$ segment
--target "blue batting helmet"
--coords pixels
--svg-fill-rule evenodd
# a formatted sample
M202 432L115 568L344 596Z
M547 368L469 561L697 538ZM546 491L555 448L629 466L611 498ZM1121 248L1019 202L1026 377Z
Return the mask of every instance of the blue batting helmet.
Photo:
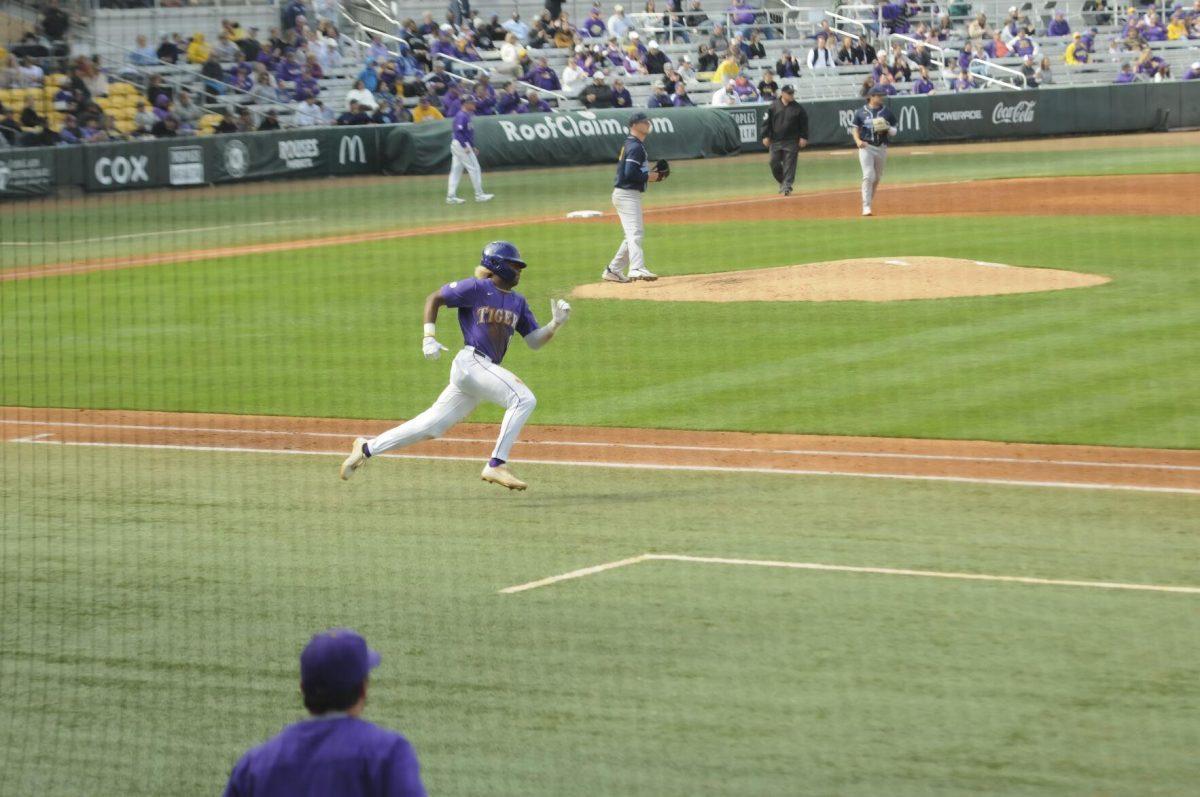
M515 244L505 241L493 241L483 248L480 265L509 282L516 282L516 269L522 269L527 266Z

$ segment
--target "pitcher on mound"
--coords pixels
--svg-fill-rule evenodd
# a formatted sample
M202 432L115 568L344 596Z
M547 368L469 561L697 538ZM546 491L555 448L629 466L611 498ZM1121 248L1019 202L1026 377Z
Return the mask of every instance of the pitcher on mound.
M647 183L664 181L670 173L669 164L664 160L659 160L652 171L649 166L644 141L651 129L651 124L646 114L639 112L632 115L629 120L630 133L619 152L612 201L621 222L624 238L615 256L602 273L602 280L623 283L638 280L654 281L658 277L645 266L642 244L644 233L642 199Z
M449 384L432 406L414 418L372 439L356 438L351 452L341 465L340 474L344 481L379 453L438 437L470 414L484 400L506 408L492 456L481 472L481 480L521 491L528 486L510 471L507 464L512 446L536 405L536 398L524 382L500 365L514 331L522 335L530 349L540 349L568 321L571 308L565 300L551 300L552 321L541 328L524 298L514 290L526 265L514 244L498 240L485 246L475 277L451 282L430 295L425 302L422 350L425 358L436 361L447 348L435 339L435 325L440 307L456 307L465 347L452 359Z

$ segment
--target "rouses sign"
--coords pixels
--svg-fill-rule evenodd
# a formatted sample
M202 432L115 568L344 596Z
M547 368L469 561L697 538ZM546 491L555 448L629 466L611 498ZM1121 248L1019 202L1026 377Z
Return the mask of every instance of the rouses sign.
M37 196L50 193L53 183L53 167L54 161L50 150L40 150L36 152L0 152L0 198Z
M173 146L168 148L168 161L169 183L174 186L199 185L205 183L204 155L203 146Z

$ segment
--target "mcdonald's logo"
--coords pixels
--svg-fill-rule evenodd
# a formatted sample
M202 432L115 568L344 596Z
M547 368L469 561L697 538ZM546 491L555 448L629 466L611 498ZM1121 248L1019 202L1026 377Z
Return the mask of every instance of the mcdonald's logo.
M919 114L915 105L906 105L900 108L898 127L898 131L911 130L920 130Z
M355 163L366 164L367 160L364 143L360 136L356 135L342 137L339 144L338 159L340 165L345 165L349 163Z

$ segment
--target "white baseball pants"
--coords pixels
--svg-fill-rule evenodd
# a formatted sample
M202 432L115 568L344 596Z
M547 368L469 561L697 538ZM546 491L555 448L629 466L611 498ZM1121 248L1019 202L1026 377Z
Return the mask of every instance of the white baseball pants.
M369 441L368 449L372 455L438 437L466 417L484 400L506 408L492 457L507 461L520 432L536 406L536 398L527 386L512 373L468 346L455 355L451 365L450 382L432 406L417 416Z
M447 195L451 197L457 196L459 183L464 169L467 171L477 197L483 194L481 169L476 154L472 148L463 145L452 138L451 143L451 155L452 161Z
M645 268L643 247L644 227L642 203L643 197L642 192L630 189L614 188L612 195L612 203L618 214L623 229L624 239L607 269L620 273L626 273L626 270L640 270Z
M863 177L862 184L862 203L864 209L871 206L875 191L882 178L887 157L887 147L871 145L869 144L858 151Z

